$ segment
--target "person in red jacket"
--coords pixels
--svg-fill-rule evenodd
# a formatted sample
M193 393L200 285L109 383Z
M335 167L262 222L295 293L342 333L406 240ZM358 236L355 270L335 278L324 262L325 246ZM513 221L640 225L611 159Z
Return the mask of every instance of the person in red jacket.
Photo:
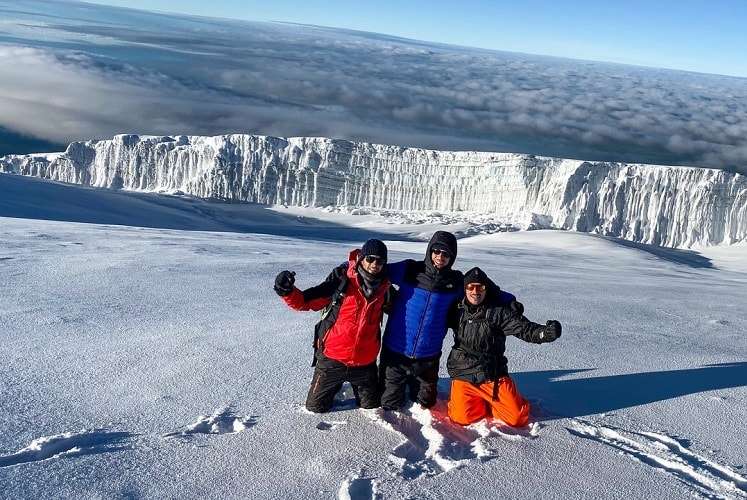
M316 413L324 413L331 409L335 395L346 381L351 384L357 404L363 408L374 408L380 405L376 360L380 351L381 326L385 303L388 299L390 284L384 272L387 256L387 248L381 240L371 239L366 242L361 249L351 251L347 262L333 269L325 281L314 287L302 291L295 287L295 273L286 270L277 274L274 289L290 308L301 311L324 309L323 318L318 324L315 339L315 369L306 401L306 409Z

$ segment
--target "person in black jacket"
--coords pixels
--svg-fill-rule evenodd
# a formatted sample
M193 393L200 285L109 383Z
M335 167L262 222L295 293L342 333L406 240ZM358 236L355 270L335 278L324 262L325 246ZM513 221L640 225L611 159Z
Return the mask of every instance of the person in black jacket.
M545 325L533 323L523 316L523 306L514 300L509 304L499 302L500 290L481 269L476 267L467 272L464 278L465 298L452 308L449 315L449 326L455 331L455 341L447 362L447 369L452 381L448 412L451 420L462 425L468 425L490 415L512 426L518 427L528 425L530 405L520 394L508 373L507 359L504 355L506 336L515 336L527 342L538 343L552 342L561 336L561 324L553 319Z

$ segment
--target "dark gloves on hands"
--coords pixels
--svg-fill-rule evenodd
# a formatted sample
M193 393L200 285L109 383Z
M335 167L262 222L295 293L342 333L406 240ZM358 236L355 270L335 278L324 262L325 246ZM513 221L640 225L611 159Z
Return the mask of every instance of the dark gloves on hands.
M280 272L277 276L275 280L274 289L277 294L282 297L289 295L293 291L294 287L295 279L295 272L285 270Z
M561 337L562 328L560 322L554 320L550 320L546 322L546 326L540 337L543 342L551 342Z

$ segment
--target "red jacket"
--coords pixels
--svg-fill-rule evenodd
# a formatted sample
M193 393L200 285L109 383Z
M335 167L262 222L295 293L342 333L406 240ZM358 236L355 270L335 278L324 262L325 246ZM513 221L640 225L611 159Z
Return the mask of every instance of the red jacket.
M375 362L381 346L381 333L380 329L386 293L390 285L389 279L384 278L372 297L367 301L361 290L356 269L359 250L354 250L349 255L347 269L334 270L324 283L303 292L296 288L282 299L294 310L321 310L330 303L331 299L339 284L339 272L346 271L348 282L336 321L323 338L323 354L348 366L364 366Z

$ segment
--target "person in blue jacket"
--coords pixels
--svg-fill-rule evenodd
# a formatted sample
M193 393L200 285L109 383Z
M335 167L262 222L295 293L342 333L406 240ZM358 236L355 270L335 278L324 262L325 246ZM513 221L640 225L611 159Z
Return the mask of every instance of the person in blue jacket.
M398 410L403 407L407 390L410 399L425 408L431 408L436 402L438 374L442 345L448 329L447 316L452 305L464 297L463 274L452 267L457 255L457 240L453 234L445 231L437 231L431 238L423 261L407 260L388 264L387 271L390 281L400 288L395 297L383 337L379 376L382 391L381 406L388 410ZM515 298L510 294L503 292L502 301L509 302Z

